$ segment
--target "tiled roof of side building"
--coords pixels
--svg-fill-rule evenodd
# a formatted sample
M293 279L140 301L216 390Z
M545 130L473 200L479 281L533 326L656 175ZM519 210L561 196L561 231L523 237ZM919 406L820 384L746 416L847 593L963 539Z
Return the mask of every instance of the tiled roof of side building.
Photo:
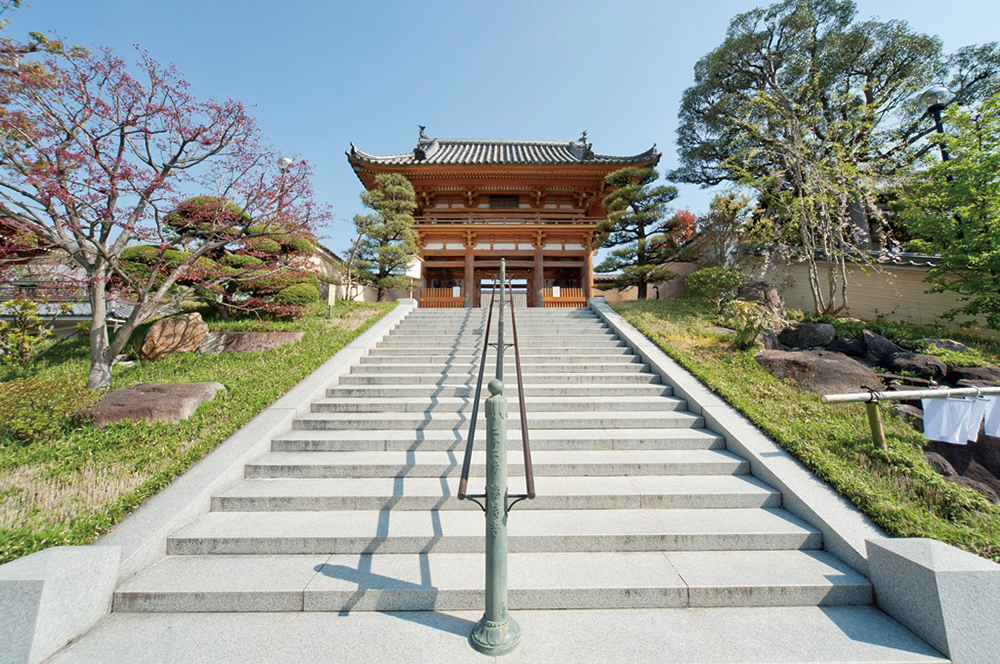
M620 164L624 165L633 164L656 163L661 155L654 145L643 153L631 156L614 156L593 153L585 132L577 141L537 141L519 140L432 138L421 132L417 147L408 153L382 156L367 153L359 149L352 143L348 155L352 160L377 165L522 165Z

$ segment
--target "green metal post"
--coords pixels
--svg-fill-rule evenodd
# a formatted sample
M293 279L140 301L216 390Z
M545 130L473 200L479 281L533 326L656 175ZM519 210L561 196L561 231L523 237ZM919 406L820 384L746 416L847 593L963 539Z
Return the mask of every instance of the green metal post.
M486 560L485 611L483 616L473 629L470 638L472 647L485 654L493 656L505 654L515 648L520 638L520 626L508 615L507 558L507 473L506 424L508 408L502 380L494 379L487 385L492 396L486 400Z

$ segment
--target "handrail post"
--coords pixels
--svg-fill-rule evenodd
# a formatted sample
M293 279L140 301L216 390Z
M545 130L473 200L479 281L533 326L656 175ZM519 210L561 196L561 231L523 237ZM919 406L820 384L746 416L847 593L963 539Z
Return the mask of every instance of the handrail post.
M500 379L494 379L487 385L491 396L486 401L486 564L485 609L484 615L474 627L470 636L470 642L473 648L487 655L496 656L510 652L518 644L521 633L520 626L508 614L507 561L507 443L506 432L508 405L504 392L504 384Z
M504 352L505 348L504 325L504 298L506 286L505 259L501 257L500 292L498 335L496 361L496 378L502 381L504 376Z

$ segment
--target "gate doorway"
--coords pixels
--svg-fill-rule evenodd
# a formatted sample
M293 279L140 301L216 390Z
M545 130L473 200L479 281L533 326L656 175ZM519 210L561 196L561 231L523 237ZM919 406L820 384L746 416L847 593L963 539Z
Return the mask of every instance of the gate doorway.
M510 295L510 299L507 303L508 306L514 306L518 308L526 308L528 305L528 279L520 278L515 277L510 280L510 292L504 296ZM482 279L479 284L480 298L480 307L488 307L494 292L494 283L493 279ZM499 300L499 288L498 286L496 296Z

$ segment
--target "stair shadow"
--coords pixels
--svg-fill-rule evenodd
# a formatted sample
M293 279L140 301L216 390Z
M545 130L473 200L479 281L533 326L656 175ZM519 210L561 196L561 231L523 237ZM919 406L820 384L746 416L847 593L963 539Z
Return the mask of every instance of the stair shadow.
M430 396L430 407L424 411L425 419L414 431L414 441L406 450L406 463L394 478L392 495L379 511L376 534L364 548L356 569L348 566L325 563L314 567L315 571L326 576L356 584L357 588L344 604L338 613L345 616L357 606L370 590L403 589L421 592L421 600L435 606L439 590L434 586L428 557L443 537L440 509L453 497L447 479L460 466L454 450L464 441L459 427L454 428L455 442L447 451L449 464L440 475L442 495L430 509L432 536L418 554L420 582L416 583L375 573L372 568L373 557L389 536L391 513L403 497L405 480L413 471L416 465L415 453L426 439L426 432L433 407L439 403L446 379L444 379ZM467 637L475 622L429 610L413 611L383 610L386 614L454 634ZM445 368L449 370L459 349L455 348L445 363ZM463 322L458 331L463 330L467 323Z
M943 656L910 631L902 627L891 618L873 606L870 611L858 611L856 606L820 606L819 608L828 619L848 637L853 641L861 642L892 649L928 656Z

